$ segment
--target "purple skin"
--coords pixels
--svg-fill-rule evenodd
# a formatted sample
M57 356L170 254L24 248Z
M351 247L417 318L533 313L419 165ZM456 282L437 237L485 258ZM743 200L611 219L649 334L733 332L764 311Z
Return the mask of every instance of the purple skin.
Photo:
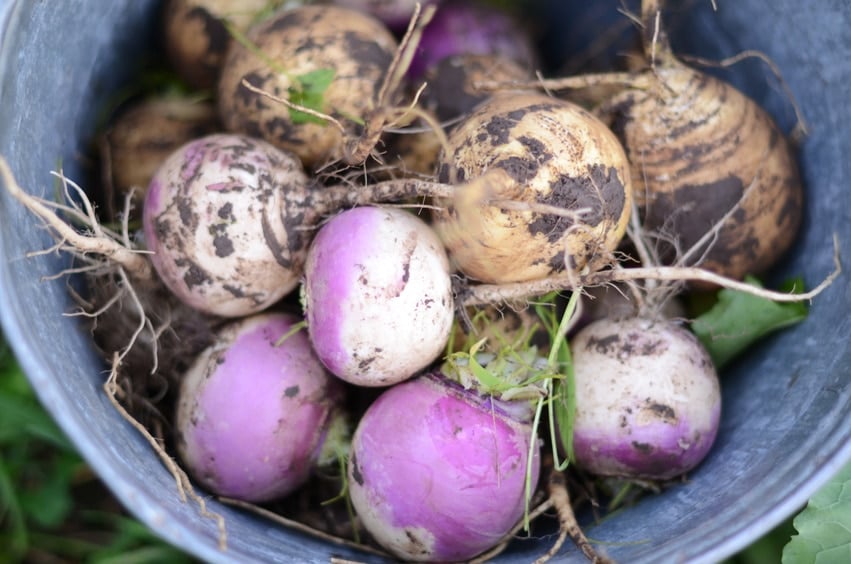
M350 383L363 386L388 386L406 379L428 366L443 352L452 328L454 308L448 257L440 241L427 224L412 214L396 208L359 207L338 214L322 227L309 249L305 269L302 299L311 339L318 356L331 372Z
M325 450L333 446L327 432L343 418L337 407L342 402L343 390L340 382L327 373L312 351L306 333L301 331L291 335L278 347L274 344L301 319L292 314L260 314L231 323L221 331L215 344L200 354L183 378L176 419L178 451L186 469L207 490L216 494L251 502L269 501L290 493L305 482Z
M413 81L420 81L428 69L448 56L466 54L489 54L500 55L515 61L525 68L532 69L537 65L537 56L530 37L512 17L503 11L471 1L452 1L440 5L432 20L423 31L417 50L406 75Z
M354 435L348 471L351 500L365 527L384 548L403 560L430 561L459 561L468 559L495 545L523 516L527 461L532 435L530 406L522 419L517 418L517 407L464 389L438 373L430 373L387 389L370 407L362 418ZM539 477L539 452L535 449L532 464L531 484L534 489Z
M305 201L309 200L308 179L296 157L263 141L236 134L213 134L187 143L170 155L153 176L147 193L143 211L144 234L153 265L166 286L187 305L208 314L231 317L243 316L261 311L287 294L298 285L307 245L307 235L293 225L310 224L313 218Z
M670 322L631 318L616 321L608 319L598 320L585 327L571 341L574 366L577 411L574 426L574 449L577 463L593 474L650 480L668 480L692 470L705 458L715 440L720 420L721 405L720 386L716 372L706 351L689 331Z
M407 27L418 1L424 9L427 5L438 3L442 0L334 0L334 4L346 7L370 14L380 20L392 30L396 32L404 31Z

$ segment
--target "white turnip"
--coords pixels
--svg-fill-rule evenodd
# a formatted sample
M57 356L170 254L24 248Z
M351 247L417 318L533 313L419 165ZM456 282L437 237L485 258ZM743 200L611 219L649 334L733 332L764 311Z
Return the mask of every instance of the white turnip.
M299 231L293 223L282 220L281 216L292 206L299 207L296 216L308 215L309 205L303 205L308 179L296 157L259 140L233 134L215 134L187 143L167 158L152 179L144 205L143 218L145 241L151 253L151 261L165 284L186 303L204 312L224 316L242 316L262 310L288 293L297 286L309 234Z
M573 446L577 464L597 475L654 480L668 480L694 469L709 451L718 431L721 409L720 385L715 369L708 354L693 334L670 321L633 317L620 320L599 320L583 328L571 341L576 399L576 412L573 431Z
M268 313L253 316L234 322L220 330L214 343L201 353L183 377L176 418L177 448L185 467L204 488L216 494L254 502L268 501L288 494L304 483L317 463L333 461L337 437L334 432L345 428L341 409L343 391L341 383L327 373L314 353L305 332L289 333L301 319L290 314Z
M448 258L440 241L425 222L412 214L395 208L359 207L337 214L320 229L309 249L305 267L302 299L314 348L322 361L334 374L351 383L369 386L387 386L408 378L434 361L444 349L452 326L454 308Z
M526 504L525 491L527 476L535 486L539 473L538 447L532 449L531 474L526 473L531 441L536 441L531 424L530 402L504 402L462 387L438 373L430 373L389 388L369 408L360 421L354 434L348 472L351 500L366 529L384 548L403 560L432 561L459 561L468 559L498 543L522 517Z

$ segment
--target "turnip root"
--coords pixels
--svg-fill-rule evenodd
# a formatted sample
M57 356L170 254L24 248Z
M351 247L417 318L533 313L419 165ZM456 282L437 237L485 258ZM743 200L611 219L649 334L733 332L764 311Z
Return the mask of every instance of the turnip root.
M306 259L302 298L312 343L319 357L331 372L350 383L366 386L388 386L407 379L433 362L444 349L452 327L454 308L448 259L440 241L425 222L408 212L394 208L360 207L340 213L322 226L311 245Z
M360 421L354 434L348 471L351 500L366 529L384 548L403 560L428 561L459 561L468 559L498 543L523 516L530 441L537 440L530 425L531 411L529 402L505 402L463 388L437 373L430 373L389 388L369 408ZM538 448L534 448L530 479L533 485L537 483L539 472Z
M424 29L414 58L408 70L408 76L414 82L419 81L429 69L447 57L461 54L497 55L517 63L523 68L533 70L536 66L538 57L531 39L526 30L506 12L473 0L455 0L451 2L443 2L438 8L433 19Z
M151 261L165 284L182 300L198 310L221 316L242 316L262 310L297 287L306 250L307 236L280 217L294 200L297 207L306 196L307 177L296 157L263 141L232 134L214 134L188 143L169 156L152 179L143 210L145 241L151 253ZM307 205L297 213L307 214Z
M316 465L334 460L337 437L335 433L345 427L340 406L343 394L342 385L326 371L311 349L307 335L302 332L288 334L301 319L289 314L270 313L250 316L226 326L217 334L215 342L201 353L183 377L176 419L178 453L186 468L203 487L216 494L252 502L268 501L286 495L305 482Z
M629 157L645 234L662 248L665 263L696 264L705 269L735 279L765 271L776 262L793 243L802 218L803 189L792 146L767 113L758 104L727 83L684 65L673 53L660 20L661 0L643 0L641 17L645 56L649 62L648 69L639 73L592 75L538 82L544 89L578 88L616 82L624 86L618 94L600 104L599 113L621 139Z
M226 24L232 25L235 29L243 31L251 25L256 17L270 6L270 0L167 0L163 14L163 31L165 48L171 66L186 83L197 89L209 89L215 86L224 59L232 39Z
M632 200L632 188L626 156L618 140L597 118L574 104L535 93L498 93L477 107L471 116L450 133L448 147L441 158L439 178L442 182L469 182L452 201L435 200L443 208L435 213L435 228L449 249L451 259L465 275L485 283L521 282L545 277L555 272L597 268L608 261L626 231ZM484 173L497 181L485 179Z
M296 153L308 169L345 157L348 138L357 138L369 114L378 108L380 90L397 48L395 37L382 23L371 16L342 7L310 5L282 11L247 32L246 39L251 45L235 44L226 58L218 88L219 112L227 129L263 138L279 147ZM346 123L346 134L323 119L271 100L245 86L244 81L258 89Z
M152 177L157 169L170 154L185 143L221 129L214 103L177 95L169 95L147 98L129 107L112 120L103 137L101 155L103 166L103 184L116 196L124 196L134 189L134 196L142 200Z
M620 320L601 319L583 328L571 341L576 399L576 412L573 431L573 445L577 464L594 474L648 480L667 480L681 475L695 468L709 452L718 431L721 409L720 387L718 378L709 356L693 334L669 321L633 317Z

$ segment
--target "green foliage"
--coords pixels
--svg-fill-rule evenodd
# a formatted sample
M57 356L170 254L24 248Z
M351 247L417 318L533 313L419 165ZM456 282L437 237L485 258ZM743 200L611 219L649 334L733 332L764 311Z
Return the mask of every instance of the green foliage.
M333 80L335 75L334 69L328 68L322 68L295 76L294 85L289 88L289 100L295 104L319 112L324 112L325 101L323 96ZM295 124L311 123L326 124L323 119L304 112L291 108L289 112L290 117Z
M809 500L808 505L792 521L797 532L783 549L782 558L783 564L798 564L851 562L851 464L849 464Z
M758 340L772 332L799 322L806 318L808 311L806 303L800 302L779 303L744 292L724 289L718 292L717 301L710 309L696 318L690 327L707 349L717 368L721 368ZM799 293L803 291L803 281L795 280L787 283L782 290ZM749 276L745 281L757 287L762 287L758 280Z
M72 445L39 403L20 367L0 336L0 562L53 561L82 561L96 563L128 562L145 563L190 561L188 557L159 540L141 524L118 513L119 508L99 484ZM107 506L108 511L93 511L81 509L88 506Z

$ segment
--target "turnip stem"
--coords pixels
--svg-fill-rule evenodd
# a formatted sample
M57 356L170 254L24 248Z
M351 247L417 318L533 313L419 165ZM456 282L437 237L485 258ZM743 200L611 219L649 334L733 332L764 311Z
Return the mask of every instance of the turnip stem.
M621 86L642 89L648 88L651 83L651 77L643 73L621 72L612 72L610 73L593 73L548 79L544 78L526 81L482 81L475 84L476 88L483 90L523 89L543 89L549 91L572 90L579 90L588 89L599 86Z
M834 269L824 280L811 290L800 293L788 293L759 288L745 282L729 278L701 268L666 266L613 269L581 274L560 275L533 281L507 284L484 284L467 287L458 301L465 306L483 305L504 302L509 302L541 295L554 291L575 289L579 287L591 287L613 282L635 280L684 281L699 281L779 302L799 302L813 299L833 283L841 273L842 267L839 255L839 242L834 234Z
M449 199L453 198L459 188L450 184L439 183L428 180L412 178L404 178L383 181L364 186L338 185L327 187L317 187L312 194L312 209L320 215L326 215L334 213L344 208L373 203L391 202L395 203L406 200L435 197Z

